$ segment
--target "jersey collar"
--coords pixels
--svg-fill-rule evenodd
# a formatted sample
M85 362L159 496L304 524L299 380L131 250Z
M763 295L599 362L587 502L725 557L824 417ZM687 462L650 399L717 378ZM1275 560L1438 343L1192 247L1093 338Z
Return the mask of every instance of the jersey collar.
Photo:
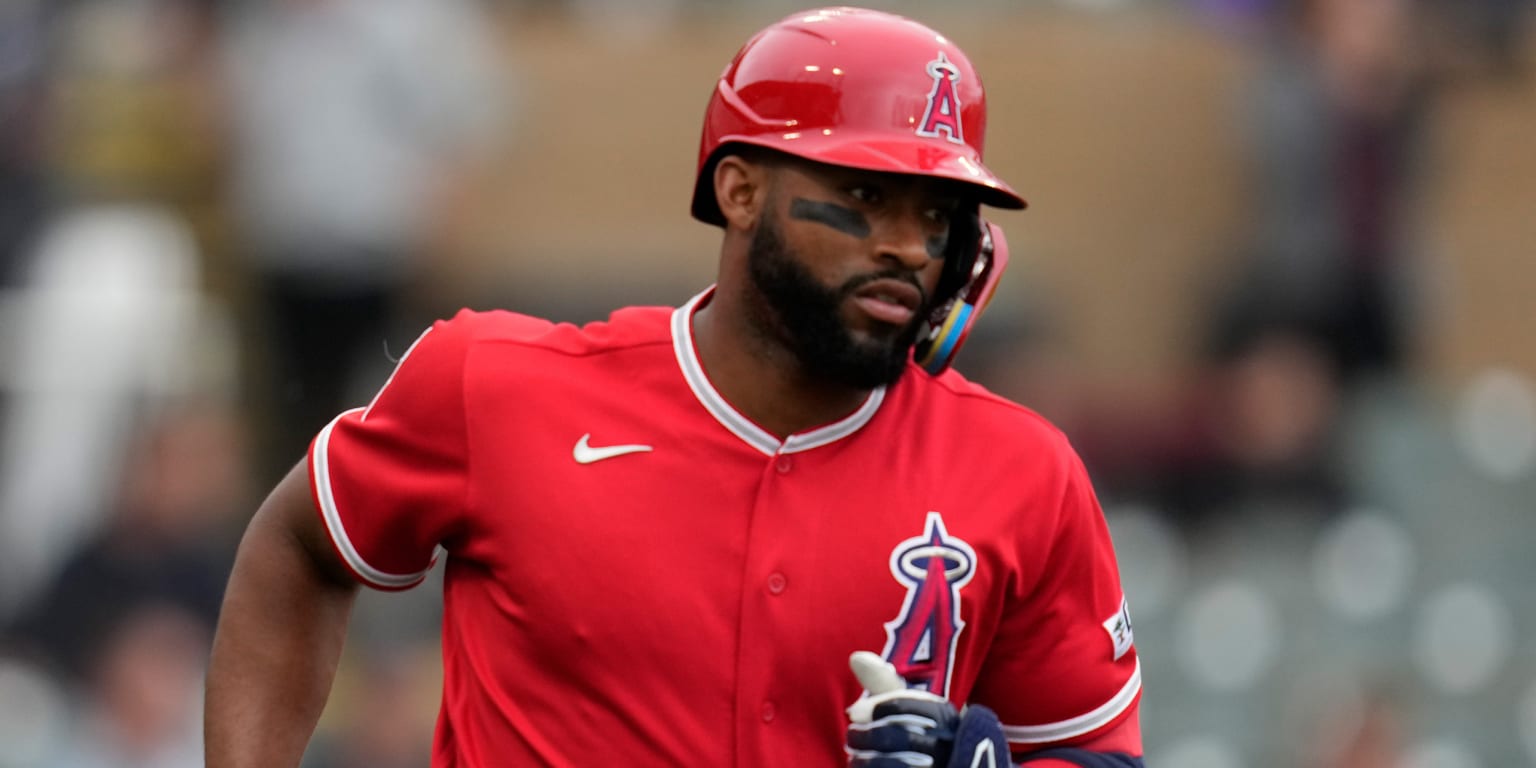
M719 423L749 445L766 455L804 451L832 443L856 432L874 416L885 396L886 388L882 386L872 390L862 405L848 416L836 422L807 431L793 434L781 441L740 413L713 387L699 361L693 339L691 324L695 310L707 302L715 288L711 286L674 311L671 318L671 333L675 354L685 380L697 399Z

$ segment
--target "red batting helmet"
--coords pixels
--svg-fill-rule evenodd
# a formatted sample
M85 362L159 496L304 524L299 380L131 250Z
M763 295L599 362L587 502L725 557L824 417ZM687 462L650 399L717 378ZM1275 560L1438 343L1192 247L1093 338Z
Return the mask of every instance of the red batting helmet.
M877 11L843 7L800 12L764 29L743 46L721 76L706 110L691 212L696 219L718 225L725 224L712 188L714 164L730 144L748 144L771 148L819 162L868 170L945 177L977 186L982 202L1002 208L1023 209L1025 201L981 163L987 109L983 86L965 54L949 39L911 19Z

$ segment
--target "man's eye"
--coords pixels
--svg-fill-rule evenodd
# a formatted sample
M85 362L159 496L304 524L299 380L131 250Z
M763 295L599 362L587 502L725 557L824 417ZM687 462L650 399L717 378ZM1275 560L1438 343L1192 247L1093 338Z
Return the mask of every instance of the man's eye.
M953 213L951 210L943 208L930 208L923 213L931 221L938 224L946 224L951 220Z
M881 198L879 191L873 187L865 186L857 186L848 189L848 195L857 201L868 204L878 203Z

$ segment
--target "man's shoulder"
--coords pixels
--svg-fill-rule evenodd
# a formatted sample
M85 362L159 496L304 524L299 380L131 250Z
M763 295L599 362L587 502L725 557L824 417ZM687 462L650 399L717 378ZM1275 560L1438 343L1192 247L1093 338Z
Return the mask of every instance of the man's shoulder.
M1058 427L1033 409L997 394L951 369L935 377L916 369L907 371L911 386L906 387L914 401L914 412L931 416L933 428L963 433L969 441L982 441L996 449L1006 446L1015 446L1032 450L1049 449L1071 451L1068 439Z
M578 357L660 344L670 344L670 319L674 309L669 307L627 307L613 312L607 320L579 324L553 320L503 309L482 310L462 309L450 319L440 322L437 329L462 338L466 346L493 346L505 352L517 349Z

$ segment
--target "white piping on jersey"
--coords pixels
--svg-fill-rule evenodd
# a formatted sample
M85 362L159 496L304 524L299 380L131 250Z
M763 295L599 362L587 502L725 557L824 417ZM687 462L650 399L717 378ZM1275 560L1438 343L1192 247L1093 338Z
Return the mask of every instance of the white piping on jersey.
M408 587L423 579L432 566L419 572L410 574L393 574L378 569L365 562L348 537L336 506L333 492L330 485L328 458L328 443L334 427L343 417L365 409L356 408L344 412L331 421L318 435L311 464L314 485L326 526L331 539L347 564L359 575L373 586L389 589L399 589Z
M399 360L384 383L375 394L361 416L361 420L365 421L372 411L375 405L411 353L430 332L434 326L429 325L407 349Z
M854 412L840 421L807 432L793 434L781 441L737 411L713 387L699 362L691 333L691 322L694 311L713 291L711 286L672 312L671 327L674 350L685 379L698 400L715 419L745 442L766 455L804 451L826 445L853 434L871 419L883 401L886 390L884 386L873 389L865 402Z
M1033 726L1022 726L1004 725L1003 729L1008 742L1030 744L1052 742L1086 734L1111 722L1125 710L1134 700L1141 687L1141 671L1138 657L1130 679L1110 700L1088 713L1055 723Z

